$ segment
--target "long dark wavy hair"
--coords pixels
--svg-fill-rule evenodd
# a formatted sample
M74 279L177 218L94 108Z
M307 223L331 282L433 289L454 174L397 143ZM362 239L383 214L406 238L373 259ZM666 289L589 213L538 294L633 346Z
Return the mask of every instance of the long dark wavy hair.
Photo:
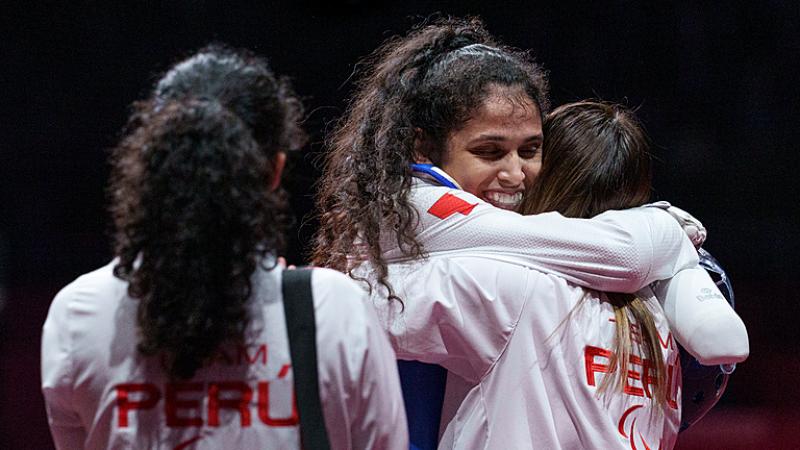
M649 142L643 129L633 112L619 104L588 100L559 106L547 116L543 124L544 141L542 167L536 182L527 192L520 208L521 213L529 215L556 210L566 217L589 218L611 209L625 209L643 205L649 201L651 194L651 160ZM653 313L641 299L631 294L605 293L615 313L616 336L615 347L610 365L625 368L629 367L633 343L638 337L632 338L632 326L641 333L643 354L651 363L647 375L655 381L644 385L659 405L665 403L667 394L666 369ZM617 387L622 390L626 381L626 370L615 370L615 375L606 377L598 391L603 392L616 380ZM655 386L654 392L650 392L649 385Z
M414 258L425 257L424 247L417 239L415 228L420 216L408 199L412 178L409 166L417 156L423 156L439 165L449 135L460 128L482 104L493 85L520 89L545 113L549 106L545 73L529 54L502 45L491 36L478 18L459 19L447 18L415 27L406 36L389 39L364 61L365 68L348 109L333 133L319 188L320 227L315 240L312 257L314 264L349 273L361 262L368 261L374 265L377 280L388 289L390 299L397 299L387 279L387 264L382 255L382 238L397 243L404 255Z
M270 190L276 153L301 146L303 135L297 124L303 109L286 81L274 77L264 60L247 53L215 46L203 50L172 68L158 84L153 99L138 103L127 133L112 153L112 171L109 189L115 232L116 276L129 282L128 293L139 302L137 320L141 335L138 350L145 355L160 355L166 372L173 378L189 378L212 357L222 342L241 342L248 321L246 304L252 292L251 276L267 255L275 255L282 247L286 223L286 201L284 192Z

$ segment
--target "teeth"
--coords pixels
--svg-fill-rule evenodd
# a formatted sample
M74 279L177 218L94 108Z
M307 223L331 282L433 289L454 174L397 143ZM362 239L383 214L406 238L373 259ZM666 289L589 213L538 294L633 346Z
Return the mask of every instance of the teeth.
M512 209L519 205L522 199L522 192L517 192L512 194L502 193L503 192L490 191L485 194L486 200L498 207Z

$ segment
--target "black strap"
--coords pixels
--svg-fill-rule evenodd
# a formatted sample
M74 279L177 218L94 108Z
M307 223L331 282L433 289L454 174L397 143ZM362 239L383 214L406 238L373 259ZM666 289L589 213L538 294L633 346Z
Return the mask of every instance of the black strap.
M315 319L311 283L311 269L283 270L282 279L283 302L288 333L294 381L294 388L299 417L302 447L306 450L326 450L330 448L322 412L319 389L317 363Z

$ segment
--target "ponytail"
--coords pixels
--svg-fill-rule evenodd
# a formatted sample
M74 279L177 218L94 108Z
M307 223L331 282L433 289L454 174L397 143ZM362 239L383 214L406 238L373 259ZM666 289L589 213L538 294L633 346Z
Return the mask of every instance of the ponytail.
M144 355L160 355L166 371L173 378L189 378L212 357L219 345L226 341L241 342L247 322L247 302L253 289L250 279L260 261L282 246L281 213L284 203L282 198L269 190L269 180L273 178L271 161L253 137L251 130L238 116L214 100L190 100L161 102L156 109L152 103L141 103L136 127L121 142L112 155L113 167L110 188L113 204L111 210L116 228L115 251L119 259L114 269L115 276L129 282L128 293L139 302L137 318L141 334L139 349Z
M638 363L646 369L643 377L648 378L642 382L644 388L654 400L657 405L664 405L667 401L667 377L658 329L653 317L653 313L641 298L631 294L615 293L606 293L607 297L613 308L616 328L615 335L615 347L610 358L609 367L617 368L613 375L605 377L598 388L598 393L602 393L610 389L624 390L627 383L627 369L630 365L632 355L635 344L642 350L642 360Z

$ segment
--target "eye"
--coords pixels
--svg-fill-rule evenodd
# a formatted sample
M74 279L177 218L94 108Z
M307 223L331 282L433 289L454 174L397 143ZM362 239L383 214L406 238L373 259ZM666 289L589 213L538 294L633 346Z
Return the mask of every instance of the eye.
M531 159L535 157L541 153L541 148L538 146L534 146L530 147L519 148L518 152L521 158L526 159Z
M506 151L500 148L493 146L488 147L480 147L472 149L471 153L481 158L490 160L494 160L503 158L506 153Z

